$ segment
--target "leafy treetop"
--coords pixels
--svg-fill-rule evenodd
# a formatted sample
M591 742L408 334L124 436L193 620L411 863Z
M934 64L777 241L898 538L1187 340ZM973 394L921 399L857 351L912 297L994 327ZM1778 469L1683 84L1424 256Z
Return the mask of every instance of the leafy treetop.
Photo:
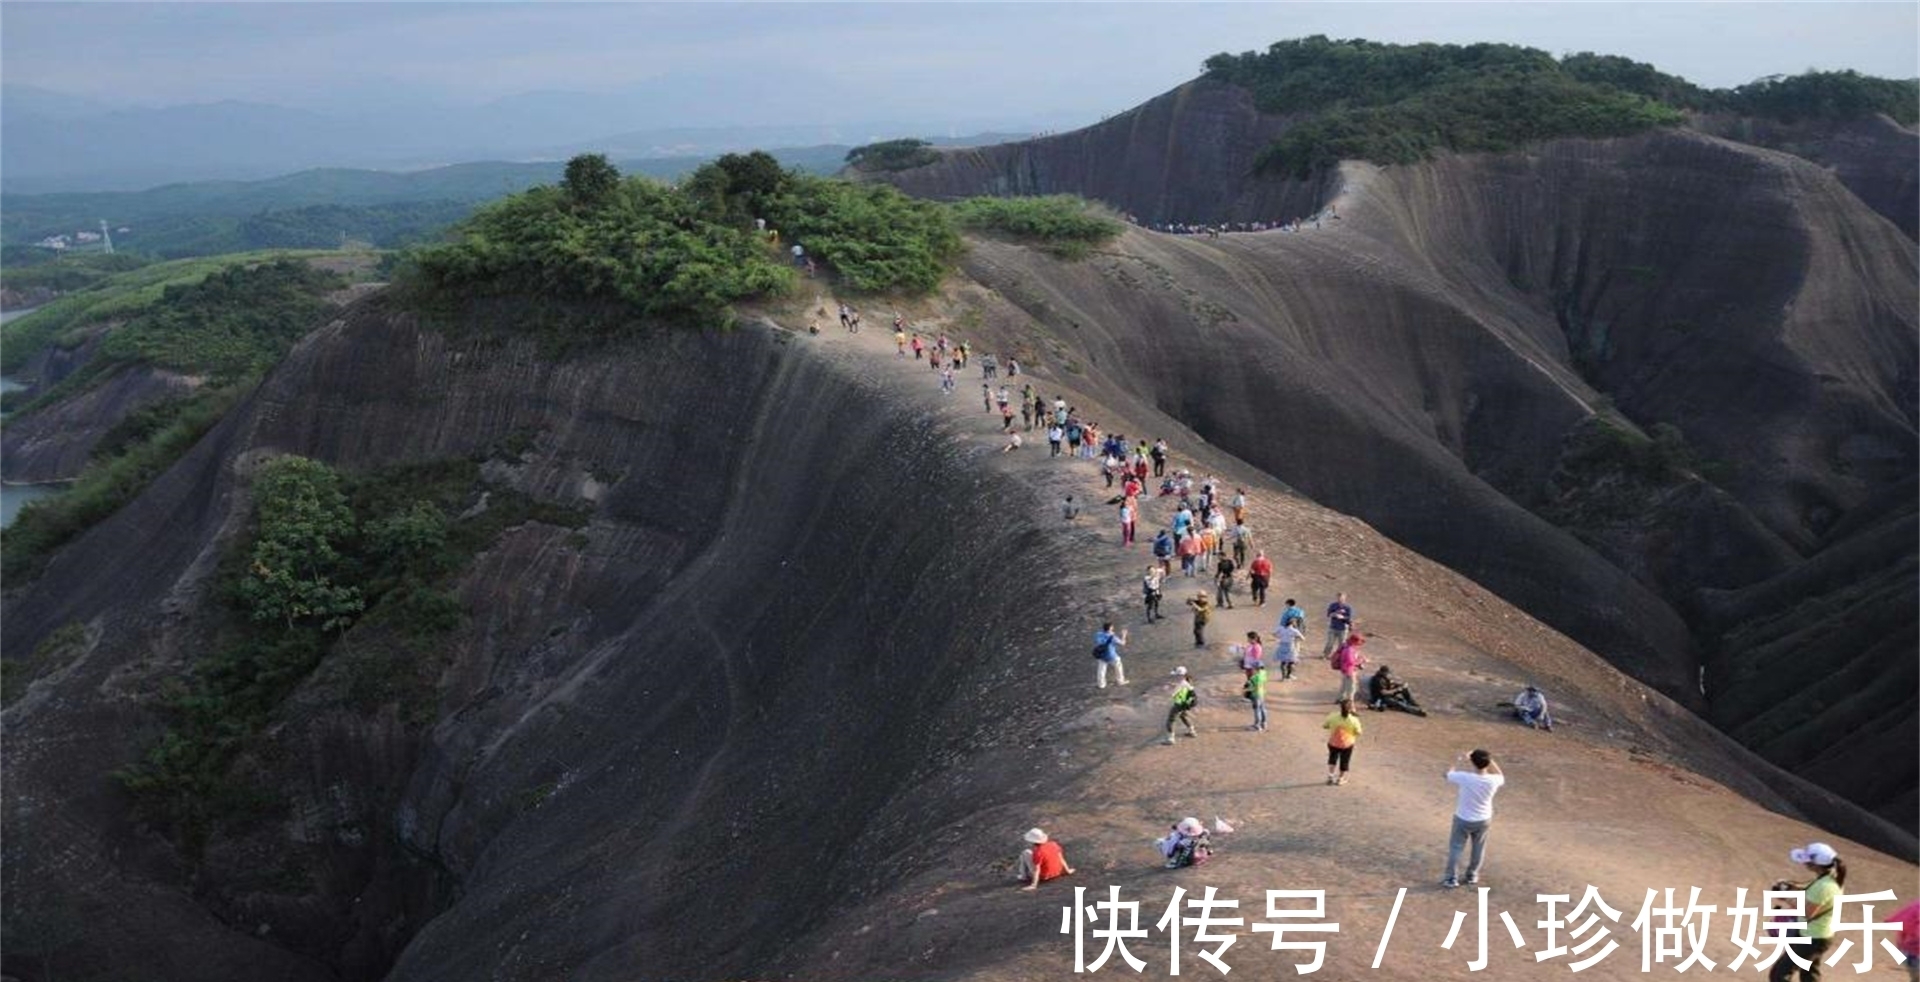
M858 170L870 172L877 171L898 171L923 166L939 159L939 155L925 139L895 139L853 148L846 156L847 163Z
M579 302L613 307L644 319L691 325L726 324L733 301L788 291L796 280L786 249L795 243L854 290L923 292L936 286L961 245L950 218L942 207L908 198L891 187L819 178L784 169L768 153L728 154L700 168L676 188L632 176L605 183L606 171L588 158L576 158L568 173L582 177L577 185L537 187L487 206L458 228L455 241L418 250L411 256L412 282L430 295L454 299L491 296ZM755 218L767 222L765 237L756 229Z
M1258 169L1302 176L1342 159L1359 158L1387 164L1420 161L1441 150L1478 151L1509 149L1531 141L1572 136L1617 136L1684 121L1683 110L1731 112L1785 119L1843 119L1883 112L1909 125L1920 111L1920 83L1871 78L1853 72L1811 73L1784 79L1767 79L1731 90L1709 90L1631 59L1585 52L1558 59L1539 49L1503 44L1388 44L1363 40L1332 40L1319 35L1274 43L1266 51L1215 55L1204 62L1207 76L1246 88L1263 111L1305 116L1259 157Z

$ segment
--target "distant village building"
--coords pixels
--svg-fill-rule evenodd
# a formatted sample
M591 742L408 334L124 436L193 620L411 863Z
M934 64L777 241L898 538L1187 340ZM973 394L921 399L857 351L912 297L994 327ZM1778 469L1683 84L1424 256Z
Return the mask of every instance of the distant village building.
M71 244L66 236L62 235L58 236L50 236L39 241L36 245L43 248L58 250L64 250L70 247Z
M82 243L86 243L99 242L102 237L99 233L80 231L75 234L75 241Z

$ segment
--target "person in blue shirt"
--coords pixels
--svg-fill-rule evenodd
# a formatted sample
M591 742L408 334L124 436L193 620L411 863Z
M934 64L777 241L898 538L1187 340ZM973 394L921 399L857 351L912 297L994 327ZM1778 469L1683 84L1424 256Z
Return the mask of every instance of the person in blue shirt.
M1128 685L1119 649L1127 643L1127 633L1124 629L1115 634L1113 622L1107 621L1094 637L1095 656L1097 660L1097 688L1106 688L1109 668L1115 673L1117 684Z
M1172 521L1173 535L1177 538L1184 537L1190 530L1193 519L1191 511L1183 504L1175 514Z
M1280 616L1278 626L1283 628L1289 626L1297 628L1304 628L1304 610L1297 605L1297 601L1293 598L1288 598L1285 602L1285 607Z
M1173 539L1168 530L1163 529L1158 532L1152 544L1152 555L1161 568L1164 575L1171 575L1171 563L1175 547Z
M1329 656L1345 642L1351 629L1353 616L1352 608L1346 603L1347 595L1342 591L1327 608L1328 628L1327 637L1323 647L1323 654Z

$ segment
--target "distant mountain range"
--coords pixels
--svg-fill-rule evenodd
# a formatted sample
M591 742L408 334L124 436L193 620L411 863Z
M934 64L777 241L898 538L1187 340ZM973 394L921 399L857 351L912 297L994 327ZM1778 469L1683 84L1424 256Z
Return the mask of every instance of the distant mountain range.
M320 111L238 100L153 107L118 105L30 86L0 86L0 189L13 193L136 190L170 182L257 179L317 167L416 169L472 160L557 160L588 150L620 157L706 156L756 147L850 145L924 133L1029 132L1087 121L1033 113L965 120L915 120L910 107L891 103L884 92L853 92L836 80L798 78L774 94L724 75L665 77L621 93L530 92L475 106L446 106L399 96Z

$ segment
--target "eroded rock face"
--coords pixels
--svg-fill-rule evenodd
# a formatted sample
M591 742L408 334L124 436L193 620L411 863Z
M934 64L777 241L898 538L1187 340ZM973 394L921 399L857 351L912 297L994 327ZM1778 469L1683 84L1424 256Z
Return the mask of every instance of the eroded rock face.
M1337 190L1335 177L1306 182L1253 179L1253 158L1286 128L1289 118L1259 113L1245 89L1201 78L1087 129L1004 145L943 151L941 161L924 167L873 176L917 196L946 199L983 195L1028 195L1072 193L1104 201L1147 222L1283 221L1311 214Z
M1799 156L1827 168L1864 203L1900 228L1911 239L1920 223L1920 135L1885 116L1842 122L1806 121L1795 123L1710 115L1698 119L1692 124L1703 132Z
M80 475L102 437L130 413L158 402L187 395L199 386L200 380L164 370L137 365L118 372L109 379L17 419L10 419L0 434L0 470L13 482L68 481Z
M1239 234L1211 240L1131 232L1100 256L1066 265L1014 245L978 243L966 267L1057 340L1053 361L1080 364L1111 401L1141 399L1303 491L1466 573L1681 701L1701 709L1699 662L1709 661L1709 694L1743 721L1763 705L1731 621L1738 604L1702 605L1700 591L1735 592L1787 575L1849 538L1833 531L1915 475L1915 246L1826 172L1801 160L1691 133L1668 131L1615 141L1559 141L1523 155L1457 157L1406 169L1348 166L1339 219L1300 233ZM1683 473L1644 488L1564 474L1567 441L1609 406L1643 427L1677 426L1713 487ZM1804 773L1899 818L1915 778L1912 753L1886 744L1900 777L1863 779L1784 747L1850 733L1840 701L1821 701L1780 734L1740 727ZM1911 683L1882 644L1863 644L1829 655L1862 674L1861 698L1895 709L1903 736L1912 732ZM1893 640L1912 634L1914 603L1875 589L1847 607L1866 632ZM1835 661L1812 658L1770 666L1764 690L1778 694L1829 676ZM1864 586L1839 573L1796 581L1814 597ZM1031 333L1031 324L1006 324L1010 338Z
M869 379L831 359L795 357L779 330L654 334L632 344L553 362L532 342L452 342L371 308L306 340L259 391L141 498L59 554L41 578L8 600L7 648L27 651L61 624L87 624L89 647L6 709L8 931L36 931L49 910L98 928L60 951L63 973L143 966L164 979L378 978L407 946L394 978L544 977L539 965L635 965L669 975L745 974L771 961L831 900L867 883L870 851L905 852L921 821L954 799L914 793L919 781L963 756L987 769L1004 754L1003 712L1024 705L1030 724L1059 708L995 692L991 683L1031 669L1055 634L1078 639L1074 622L1026 630L1013 660L975 656L1008 640L1012 619L959 632L936 608L956 597L994 612L1044 604L1068 547L1029 534L1026 517L1001 514L952 443L929 439L922 414L878 397ZM396 463L489 455L488 475L526 494L591 510L580 531L533 523L510 530L461 580L459 598L471 614L424 706L355 707L345 655L379 640L356 628L285 708L268 741L239 766L281 801L272 819L219 836L192 871L158 835L130 824L127 800L106 774L140 755L159 729L153 694L202 655L218 608L207 596L214 563L246 515L242 474L275 453L307 454L354 472ZM988 783L965 796L973 808L1006 790ZM861 853L842 849L849 835L866 835ZM752 882L753 890L688 887ZM898 824L866 828L882 812Z

